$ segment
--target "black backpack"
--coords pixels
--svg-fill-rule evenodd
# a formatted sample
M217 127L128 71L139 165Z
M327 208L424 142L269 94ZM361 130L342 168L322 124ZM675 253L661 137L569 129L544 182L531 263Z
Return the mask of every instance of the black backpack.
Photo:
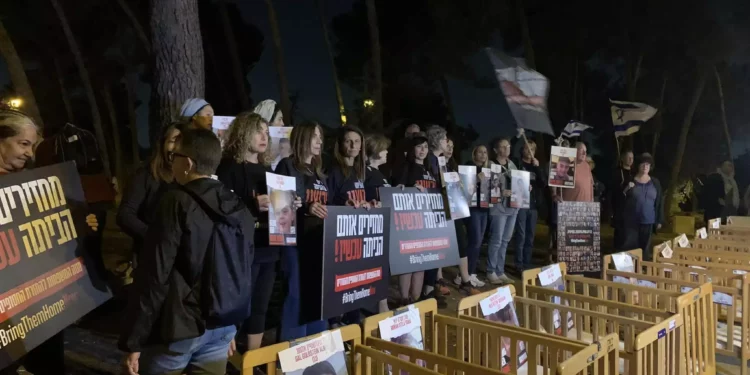
M200 303L203 316L207 323L217 326L225 326L238 324L250 316L252 284L251 279L252 255L245 247L245 235L241 222L235 218L219 214L194 192L182 186L182 190L189 194L212 220L214 225L204 260L203 269L194 286L200 285Z

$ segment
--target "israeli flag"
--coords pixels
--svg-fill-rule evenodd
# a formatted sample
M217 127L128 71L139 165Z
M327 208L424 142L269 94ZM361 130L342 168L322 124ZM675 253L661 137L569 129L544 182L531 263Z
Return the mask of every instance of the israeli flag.
M587 129L591 128L591 126L572 120L571 119L562 132L561 136L568 138L577 137L581 135L581 133Z
M616 101L610 99L612 119L614 127L615 137L625 136L630 135L638 131L642 125L657 113L657 109L646 104L634 102Z

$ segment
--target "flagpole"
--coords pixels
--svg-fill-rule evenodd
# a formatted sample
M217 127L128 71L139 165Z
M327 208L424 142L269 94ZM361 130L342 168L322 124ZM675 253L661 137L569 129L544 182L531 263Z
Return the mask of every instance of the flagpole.
M617 154L619 159L620 153L620 151L619 138L615 135L617 150Z

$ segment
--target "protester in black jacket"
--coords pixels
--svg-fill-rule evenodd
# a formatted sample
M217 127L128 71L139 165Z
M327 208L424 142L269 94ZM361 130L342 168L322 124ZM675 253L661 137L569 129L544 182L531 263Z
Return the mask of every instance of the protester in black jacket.
M515 262L516 270L519 274L525 270L532 268L531 257L532 257L535 232L538 216L538 212L541 206L541 195L546 184L543 173L535 156L536 148L536 143L532 140L527 140L524 145L522 151L522 157L517 164L520 170L529 172L531 189L530 196L530 207L519 209L516 221L516 257Z
M155 219L160 199L169 188L174 186L174 180L168 156L173 150L180 133L178 129L179 123L174 123L163 128L160 137L153 150L149 162L137 170L123 196L117 215L117 223L120 228L133 239L133 253L134 267L137 266L136 258L142 248L145 237L149 226Z
M623 220L623 216L625 207L625 197L622 193L625 188L632 182L635 172L632 167L634 159L633 153L629 150L624 150L620 155L619 165L613 172L608 189L610 194L610 198L612 214L612 218L611 223L614 229L614 250L628 250L624 248L625 242L625 224Z
M391 187L389 180L386 177L378 168L388 162L387 157L389 153L388 149L391 142L387 137L378 134L368 136L366 140L365 152L367 159L367 166L365 180L365 191L366 199L371 205L380 206L380 200L379 187Z
M215 324L207 315L213 307L206 298L205 272L216 273L238 266L213 263L216 244L212 239L215 234L215 222L209 214L222 217L229 222L238 222L244 239L243 247L226 252L246 252L238 254L249 267L253 256L254 219L240 198L220 182L211 178L220 161L221 149L219 140L210 130L185 130L170 157L175 178L182 187L168 191L162 198L156 219L149 228L141 258L141 263L137 270L132 294L118 347L127 353L125 361L129 374L153 374L180 373L188 368L200 368L205 374L224 374L229 351L234 348L235 325ZM221 273L220 278L232 286L231 274ZM249 313L249 293L246 301L234 301L240 306L246 304ZM210 211L202 206L198 198L210 207ZM231 324L241 324L241 319Z
M288 341L318 333L327 329L327 321L310 318L314 316L320 316L320 310L309 309L321 300L308 302L308 300L321 293L318 279L311 285L310 275L321 271L301 266L308 259L321 259L323 219L327 217L328 189L326 182L326 177L322 170L323 131L321 126L313 122L306 122L294 127L290 137L293 155L280 161L276 169L277 174L296 177L296 195L302 199L302 208L297 211L298 247L288 246L282 247L281 268L286 283L286 295L282 312L282 319L279 335L280 341ZM318 290L309 290L314 287Z
M339 206L369 207L366 197L364 184L366 168L364 152L364 135L361 130L353 126L348 126L340 129L334 149L334 161L328 171L327 184L332 205Z
M255 240L255 253L252 269L252 281L253 291L250 317L244 322L242 330L247 336L247 348L251 350L260 348L266 323L266 316L272 293L276 275L276 265L280 255L280 248L269 246L269 199L266 178L266 173L271 171L271 158L268 131L268 126L261 116L253 112L243 112L236 117L230 125L227 135L222 159L216 173L220 181L240 197L256 219ZM296 202L300 205L299 197Z

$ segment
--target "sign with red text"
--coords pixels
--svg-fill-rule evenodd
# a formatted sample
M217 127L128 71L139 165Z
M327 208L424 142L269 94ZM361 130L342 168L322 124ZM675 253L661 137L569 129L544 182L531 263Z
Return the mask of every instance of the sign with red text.
M345 350L340 330L329 332L325 332L319 337L297 343L290 348L282 351L278 353L279 360L283 374L288 375L319 374L347 375L346 363L344 354Z
M338 316L347 312L363 308L372 308L379 301L388 297L389 278L388 253L388 234L390 227L390 210L386 208L356 209L352 207L328 206L328 215L324 223L322 283L321 314L322 319Z
M390 236L390 273L396 275L455 265L459 263L458 249L455 226L453 221L447 219L445 204L440 189L425 189L421 191L416 188L380 188L381 200L383 207L391 207Z
M0 176L0 353L0 368L4 368L26 353L65 328L110 298L112 293L96 271L96 267L82 247L83 239L89 230L84 219L88 213L78 173L73 161L33 170Z

